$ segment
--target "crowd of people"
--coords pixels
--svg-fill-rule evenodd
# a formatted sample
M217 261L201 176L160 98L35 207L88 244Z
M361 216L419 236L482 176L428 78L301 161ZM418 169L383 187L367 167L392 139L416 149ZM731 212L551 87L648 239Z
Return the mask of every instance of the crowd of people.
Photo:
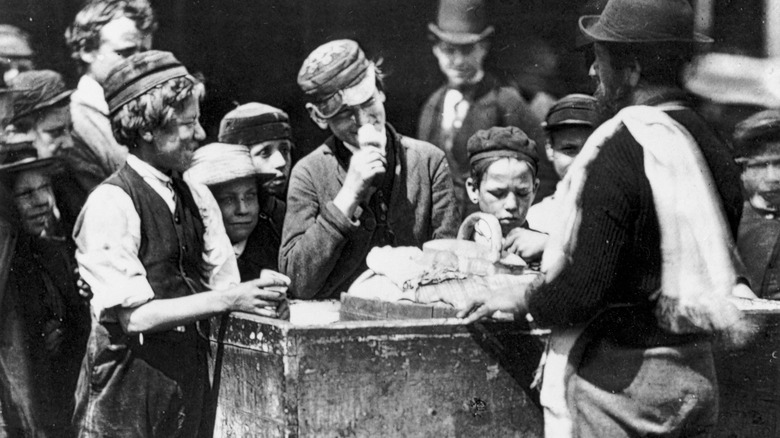
M9 60L0 94L0 429L8 436L196 437L210 434L209 317L236 311L289 319L289 299L337 299L366 269L366 256L373 247L419 247L431 239L454 238L462 221L473 211L494 215L502 226L502 251L517 255L542 272L544 281L524 289L498 289L463 306L459 315L470 323L502 311L552 330L540 389L547 437L708 436L716 428L718 403L712 339L744 340L750 332L730 297L780 298L780 110L767 109L738 124L731 138L724 138L698 114L680 79L683 67L708 38L695 32L693 12L687 0L610 0L600 15L580 18L584 49L595 53L589 75L599 84L595 95L567 94L537 116L515 87L502 83L482 67L494 29L486 20L482 0L441 0L436 21L429 24L433 53L447 82L422 103L416 139L396 131L386 118L383 73L354 40L332 40L314 49L302 62L297 78L311 121L331 135L321 146L292 164L293 130L287 112L268 103L248 102L223 115L216 143L200 145L207 138L199 120L206 87L171 53L151 48L157 21L147 0L88 0L64 35L82 75L75 90L69 90L59 72L35 69L28 37L14 26L0 25L0 46Z

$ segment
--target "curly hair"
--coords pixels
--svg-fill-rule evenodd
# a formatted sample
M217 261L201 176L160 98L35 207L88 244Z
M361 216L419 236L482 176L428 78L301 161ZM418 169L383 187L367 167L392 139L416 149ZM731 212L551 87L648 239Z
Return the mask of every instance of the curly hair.
M111 119L112 130L117 142L130 148L137 146L138 140L143 133L164 127L172 121L176 112L182 109L186 100L194 95L198 100L202 100L204 93L203 83L198 82L190 75L169 80L155 87L124 105L119 110Z
M65 39L71 50L71 57L80 62L79 54L82 50L90 52L100 48L100 31L109 22L124 16L134 21L138 30L145 35L150 35L156 30L157 24L154 13L148 0L87 0L85 4L77 14L73 22L65 32Z

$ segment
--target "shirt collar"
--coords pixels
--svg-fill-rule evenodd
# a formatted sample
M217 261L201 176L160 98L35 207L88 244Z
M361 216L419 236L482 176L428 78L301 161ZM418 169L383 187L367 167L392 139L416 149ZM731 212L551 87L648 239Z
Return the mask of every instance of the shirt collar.
M73 96L74 97L82 102L95 108L105 115L108 115L109 110L108 105L105 99L104 90L102 86L93 78L87 75L83 75L80 79L76 90Z
M166 185L171 182L171 178L148 163L143 161L134 155L128 153L127 160L127 164L143 178L152 178L158 180L161 184Z
M245 239L245 240L239 242L235 244L233 244L233 249L236 259L238 259L242 255L245 250L248 240L249 239Z
M761 215L767 219L773 219L777 218L780 213L776 208L771 207L767 201L762 197L756 194L751 197L749 201L752 207Z

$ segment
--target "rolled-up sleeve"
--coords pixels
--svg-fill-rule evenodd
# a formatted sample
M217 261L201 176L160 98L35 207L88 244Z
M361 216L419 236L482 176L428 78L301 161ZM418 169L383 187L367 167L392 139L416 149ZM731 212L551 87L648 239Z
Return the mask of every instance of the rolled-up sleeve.
M93 295L91 303L96 317L103 319L105 311L114 307L136 307L154 298L154 293L147 279L146 271L138 256L140 244L140 219L129 196L121 188L110 185L100 185L91 193L81 212L74 229L74 239L77 245L76 257L82 278L90 285Z

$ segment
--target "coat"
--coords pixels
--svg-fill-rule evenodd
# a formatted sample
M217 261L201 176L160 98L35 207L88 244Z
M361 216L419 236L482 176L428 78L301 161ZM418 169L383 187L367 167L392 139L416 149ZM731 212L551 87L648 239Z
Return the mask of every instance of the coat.
M761 298L770 299L780 299L780 257L780 221L775 217L767 218L754 208L747 201L742 209L744 213L739 226L737 246L746 268L748 279L754 292Z
M365 260L381 214L362 204L356 212L357 221L350 220L333 204L333 200L341 189L347 170L334 153L334 140L332 136L328 141L298 162L291 174L279 261L280 270L291 278L290 294L297 298L337 298L366 268ZM387 131L396 146L395 171L386 220L396 239L394 246L421 246L426 241L438 238L454 238L460 222L448 167L443 152L428 143L399 135L388 124Z
M540 200L553 193L558 179L552 166L546 157L545 148L546 138L541 126L541 122L533 114L517 90L511 87L500 85L497 80L488 74L484 79L470 90L464 91L464 95L470 102L470 107L461 127L455 135L451 151L444 150L444 142L441 124L444 100L448 87L443 86L433 93L422 108L418 126L418 138L431 143L445 151L449 165L458 201L464 218L469 214L478 211L478 207L470 202L466 192L465 181L470 175L470 167L467 150L468 139L478 131L496 126L515 126L521 129L535 142L539 163L537 176L541 181L535 200Z

